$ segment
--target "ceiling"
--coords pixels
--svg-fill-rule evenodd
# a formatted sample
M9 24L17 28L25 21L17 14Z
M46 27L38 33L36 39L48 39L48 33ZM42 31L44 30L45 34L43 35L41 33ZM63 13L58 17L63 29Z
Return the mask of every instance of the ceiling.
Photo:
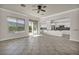
M79 7L79 5L75 4L43 4L47 6L48 7L44 8L46 11L47 12L40 12L38 15L37 11L32 10L35 9L37 9L37 4L26 4L26 7L21 7L20 4L3 4L1 5L0 6L1 8L5 8L11 10L22 13L30 15L41 18L42 17L46 17L50 15L58 13L69 10L74 9Z

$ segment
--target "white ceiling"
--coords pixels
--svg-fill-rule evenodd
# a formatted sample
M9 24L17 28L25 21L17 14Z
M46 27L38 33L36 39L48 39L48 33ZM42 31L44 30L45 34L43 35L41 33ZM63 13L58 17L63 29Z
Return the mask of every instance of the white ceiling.
M26 7L21 7L20 4L2 4L4 5L0 5L0 7L4 8L15 11L26 14L31 15L37 17L41 17L39 18L44 17L45 17L50 15L58 13L69 10L74 9L79 7L79 5L73 4L43 4L47 6L45 9L46 10L45 14L44 12L40 12L39 14L35 11L32 9L37 9L36 5L37 7L37 4L26 4ZM40 15L43 14L45 15Z

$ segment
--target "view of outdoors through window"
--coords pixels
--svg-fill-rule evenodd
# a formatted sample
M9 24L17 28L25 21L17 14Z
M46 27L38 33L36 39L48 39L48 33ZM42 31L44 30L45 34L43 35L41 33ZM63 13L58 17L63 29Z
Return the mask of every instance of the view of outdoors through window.
M13 32L20 31L24 31L25 29L25 20L23 19L16 18L8 17L8 21L9 31Z
M30 36L32 34L37 34L38 32L38 22L36 21L29 21L29 32Z

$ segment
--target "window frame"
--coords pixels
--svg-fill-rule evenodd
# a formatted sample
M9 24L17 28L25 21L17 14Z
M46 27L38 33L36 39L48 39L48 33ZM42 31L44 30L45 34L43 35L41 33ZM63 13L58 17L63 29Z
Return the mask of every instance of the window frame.
M7 18L8 28L8 32L12 33L16 33L25 32L25 19L21 18L8 16ZM20 31L16 29L17 30L11 31L9 29L9 23L8 19L10 18L14 18L16 20L15 24L16 22L15 26L18 27L18 23L17 25L18 21L19 20L23 20L24 21L24 25L23 23L24 27L23 25L24 29Z

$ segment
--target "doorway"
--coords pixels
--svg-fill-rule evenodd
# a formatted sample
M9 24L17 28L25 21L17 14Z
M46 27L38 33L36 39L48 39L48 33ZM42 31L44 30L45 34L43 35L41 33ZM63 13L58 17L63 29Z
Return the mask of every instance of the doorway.
M29 35L38 35L38 21L33 21L29 20Z

